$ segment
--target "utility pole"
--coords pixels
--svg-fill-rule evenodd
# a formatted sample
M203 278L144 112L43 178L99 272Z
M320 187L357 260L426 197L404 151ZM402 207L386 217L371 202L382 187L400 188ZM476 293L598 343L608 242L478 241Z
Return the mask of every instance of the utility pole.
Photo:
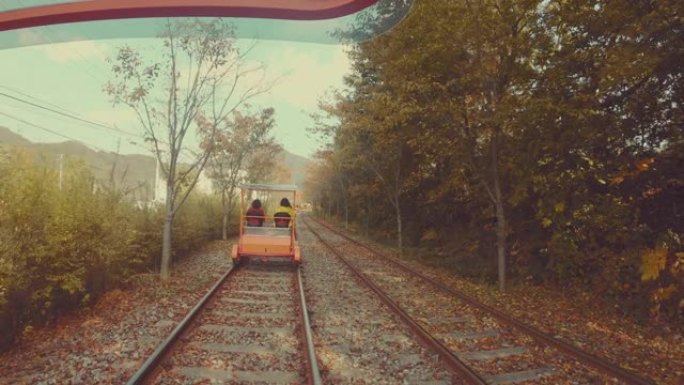
M64 154L58 154L59 169L59 173L58 186L59 190L62 190L63 180L63 164Z
M154 180L153 201L155 203L159 201L160 197L158 193L160 177L160 164L159 160L155 157L156 161L155 176Z

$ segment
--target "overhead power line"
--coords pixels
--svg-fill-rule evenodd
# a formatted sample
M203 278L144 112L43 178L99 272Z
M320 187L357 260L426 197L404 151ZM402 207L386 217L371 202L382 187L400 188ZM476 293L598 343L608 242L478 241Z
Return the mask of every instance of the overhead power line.
M55 108L50 108L40 104L15 96L0 91L0 96L1 96L44 110L72 119L98 127L135 137L145 140L144 136L123 130L104 124L93 121L80 117L66 109L57 105L43 101L41 102L54 106ZM41 100L26 93L20 92L0 85L0 88L10 89L32 99ZM51 130L39 127L40 128L59 136L72 140L79 141L76 139L70 138ZM187 148L182 148L181 153L190 154L193 159L197 156ZM139 148L149 151L149 148L141 146L134 142L130 142L130 144ZM169 144L162 140L158 140L159 143L165 144ZM35 126L33 123L25 123L27 124ZM56 107L64 111L56 110ZM12 119L19 120L16 118L12 117Z
M89 148L98 150L104 152L110 152L108 151L93 145L86 144L81 141L63 134L47 128L25 120L6 113L0 111L0 115L39 129L62 138L80 143Z
M143 139L145 138L141 135L129 132L110 126L79 117L73 114L61 111L32 102L0 91L0 96L1 96L26 104L66 117L89 124L95 126L118 132L118 133L133 136Z
M0 88L3 89L10 91L13 93L21 95L39 102L43 104L43 105L47 105L63 111L66 112L70 112L70 111L50 102L31 95L15 88L0 85Z

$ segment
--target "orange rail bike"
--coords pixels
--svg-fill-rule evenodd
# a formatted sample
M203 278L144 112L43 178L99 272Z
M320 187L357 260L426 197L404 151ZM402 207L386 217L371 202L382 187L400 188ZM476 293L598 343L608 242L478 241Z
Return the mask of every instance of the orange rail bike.
M235 265L252 257L260 258L265 261L271 259L288 259L293 263L298 265L301 261L301 254L296 238L296 215L295 211L297 195L297 186L293 185L245 184L239 186L241 190L240 219L240 228L238 244L233 245L231 256ZM280 202L287 200L290 205L289 209L281 205L273 215L268 214L269 204L274 207L273 196ZM293 201L289 203L289 196ZM285 197L281 199L281 195Z

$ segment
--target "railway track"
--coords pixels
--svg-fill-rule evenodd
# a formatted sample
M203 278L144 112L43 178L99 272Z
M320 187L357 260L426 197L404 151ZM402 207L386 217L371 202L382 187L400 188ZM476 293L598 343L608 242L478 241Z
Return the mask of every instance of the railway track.
M127 385L192 383L207 381L229 384L253 383L266 384L308 384L317 385L321 383L315 356L300 271L290 265L262 264L250 263L230 268L147 360L134 376L128 381Z
M538 384L606 384L619 383L645 385L656 384L651 380L640 376L542 332L447 286L442 283L413 270L406 265L363 244L319 221L314 221L324 228L324 232L314 230L310 223L311 219L304 219L305 226L334 254L341 260L370 288L381 298L383 302L405 322L421 342L437 353L450 370L457 373L470 384L507 384L511 383Z

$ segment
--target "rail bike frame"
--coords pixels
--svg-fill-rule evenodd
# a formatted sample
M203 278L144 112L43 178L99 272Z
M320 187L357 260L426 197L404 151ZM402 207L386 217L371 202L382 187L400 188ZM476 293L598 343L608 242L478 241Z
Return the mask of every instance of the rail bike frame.
M260 193L267 193L270 197L275 193L283 193L292 194L293 198L292 206L296 207L297 197L296 186L288 185L249 184L240 186L241 194L239 236L238 243L232 246L231 257L235 265L251 258L260 258L265 261L272 259L286 259L295 264L301 263L301 252L296 239L296 216L290 219L291 226L287 228L279 228L274 226L274 216L268 215L262 217L264 221L263 226L247 226L245 210L251 203L252 192Z

